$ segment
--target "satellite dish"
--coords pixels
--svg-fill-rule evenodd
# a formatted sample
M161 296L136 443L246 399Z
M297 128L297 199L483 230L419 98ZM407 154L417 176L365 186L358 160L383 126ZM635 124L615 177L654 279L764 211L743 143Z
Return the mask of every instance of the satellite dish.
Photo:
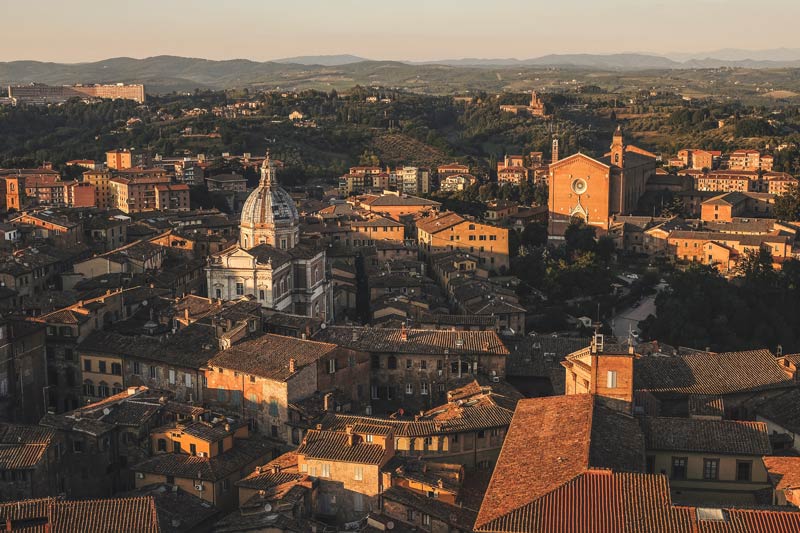
M327 328L327 324L323 322L320 326L321 329L325 329Z
M272 510L272 507L270 503L265 503L264 506L264 511L268 513Z
M107 416L108 415L112 412L111 411L109 408L104 408L103 410L103 414Z
M147 306L148 305L148 301L147 300L143 300L142 303L143 306Z
M388 521L385 525L387 530L393 530L395 526L393 521Z

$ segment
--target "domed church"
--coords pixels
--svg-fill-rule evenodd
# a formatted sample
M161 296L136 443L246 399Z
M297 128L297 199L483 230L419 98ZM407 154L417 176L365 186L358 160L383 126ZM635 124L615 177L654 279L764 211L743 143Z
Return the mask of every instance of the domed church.
M299 216L291 196L277 183L276 167L268 152L261 168L261 182L244 203L241 215L239 240L237 244L212 256L206 269L209 297L232 301L247 294L255 297L264 307L284 312L328 320L330 290L325 274L325 253L324 248L300 241Z

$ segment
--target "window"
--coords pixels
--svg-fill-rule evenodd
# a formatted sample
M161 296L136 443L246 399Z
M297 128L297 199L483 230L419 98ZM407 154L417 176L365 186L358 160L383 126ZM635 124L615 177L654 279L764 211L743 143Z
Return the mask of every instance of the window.
M224 492L228 492L230 489L230 480L228 479L223 479L222 484L222 491Z
M672 468L671 479L678 480L682 480L686 479L687 457L672 457Z
M397 368L397 358L393 355L388 357L388 359L387 368L392 370Z
M102 373L106 373L107 369L107 367L106 362L101 360L101 361L98 362L99 372Z
M708 480L717 480L719 472L719 459L703 459L703 479ZM738 467L737 469L737 476L738 474Z
M112 362L111 367L112 374L117 375L122 375L122 367L120 363L113 363Z
M259 300L264 300L265 298L265 292L262 288L260 291L259 289Z
M90 381L88 380L84 382L83 388L83 392L85 396L89 396L91 397L95 396L95 389L94 384Z
M477 438L480 439L486 438L485 437L485 430L479 430L477 434Z
M415 512L413 509L409 508L407 508L407 521L412 522L413 522L415 514Z
M191 374L187 374L184 374L184 383L186 387L192 387L192 378Z
M83 441L81 441L75 440L77 441L73 441L73 452L76 453L83 453Z
M174 369L170 369L169 372L169 383L174 385L176 382L176 373Z
M279 430L278 426L273 424L272 426L271 424L271 436L274 438L278 438L279 436Z
M363 495L357 492L353 492L353 508L355 512L360 512L364 510L364 506Z
M181 451L181 443L178 441L173 441L173 452L176 453L180 453Z
M149 368L149 375L151 379L156 379L157 377L157 367L151 365Z
M221 299L221 289L217 289L219 288L215 289L215 295L217 299Z
M167 450L167 443L166 439L162 438L159 438L157 442L157 451L162 452L166 452Z
M134 363L133 361L133 374L136 375L140 375L141 373L141 366L139 362L135 361Z
M196 444L192 443L190 443L190 455L195 456L196 456L197 452L196 448Z
M321 477L329 478L331 477L330 472L330 465L326 463L321 464Z
M99 396L104 398L109 396L109 390L108 386L105 382L101 382L98 386L98 394Z
M371 399L375 400L379 399L378 392L378 388L376 385L372 385L371 388Z
M413 384L408 383L405 387L405 391L406 395L413 395L414 391L414 387Z
M427 360L424 360L420 361L420 369L425 370L427 370Z
M420 394L423 395L428 395L429 393L429 387L427 382L422 382L420 385Z
M437 369L438 371L442 371L443 369L443 360L439 359L438 361L437 359Z
M84 362L84 371L91 372L92 368L91 361L90 359L85 359Z
M607 374L607 387L610 388L616 388L617 386L617 372L615 371L608 371Z
M272 398L269 402L269 406L268 411L270 416L277 417L279 416L279 410L278 403L277 399Z
M328 362L328 373L333 375L336 371L337 367L336 363L336 359L330 359Z
M646 459L646 472L651 474L655 473L655 456L647 456Z
M422 516L422 524L428 526L430 526L431 522L431 516L423 513Z
M412 369L413 367L413 362L411 359L407 359L406 362L406 369Z
M244 294L244 284L241 282L237 282L236 285L236 294L241 296L242 295Z
M737 469L736 480L739 481L747 482L751 481L752 467L752 462L748 461L737 461Z
M368 434L366 435L365 436L365 442L368 443L373 443L374 437L373 439L373 435L369 434Z

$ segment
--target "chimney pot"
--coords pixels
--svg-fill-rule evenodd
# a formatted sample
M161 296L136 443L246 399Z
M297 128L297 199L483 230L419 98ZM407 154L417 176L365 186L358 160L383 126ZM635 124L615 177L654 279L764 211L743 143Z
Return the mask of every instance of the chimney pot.
M289 361L289 371L290 373L294 373L296 370L296 361L294 358L290 358Z

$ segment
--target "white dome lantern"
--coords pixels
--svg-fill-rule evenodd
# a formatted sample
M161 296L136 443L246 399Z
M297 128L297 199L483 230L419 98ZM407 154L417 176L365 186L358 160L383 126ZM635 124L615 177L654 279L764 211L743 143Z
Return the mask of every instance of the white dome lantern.
M291 196L282 188L278 185L275 166L268 151L261 169L261 179L258 187L252 192L243 205L240 224L240 238L239 245L244 249L249 249L266 243L277 248L286 249L292 248L298 244L299 238L299 216Z

